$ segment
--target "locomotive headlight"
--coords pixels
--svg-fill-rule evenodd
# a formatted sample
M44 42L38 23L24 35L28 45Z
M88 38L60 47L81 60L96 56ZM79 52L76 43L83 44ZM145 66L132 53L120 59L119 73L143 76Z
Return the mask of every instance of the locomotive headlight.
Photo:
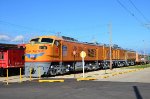
M70 67L70 65L67 66Z
M32 47L35 43L34 41L31 41L31 42Z

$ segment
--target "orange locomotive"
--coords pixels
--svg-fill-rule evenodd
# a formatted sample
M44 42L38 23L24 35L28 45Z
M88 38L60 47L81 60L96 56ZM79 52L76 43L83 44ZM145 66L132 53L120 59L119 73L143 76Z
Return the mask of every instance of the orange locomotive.
M109 57L109 47L97 44L95 44L79 42L73 38L67 37L61 36L63 37L51 36L42 36L35 38L31 39L29 43L27 45L26 43L25 60L25 75L27 76L31 75L29 74L31 73L33 77L36 77L44 75L54 75L68 73L66 72L78 71L82 70L82 59L80 56L81 51L85 51L86 52L85 63L85 70L97 70L97 69L109 67L109 62L110 64ZM112 65L115 67L128 65L135 62L135 59L130 59L131 56L134 57L134 55L129 55L130 51L124 50L122 49L112 48L112 60L113 58ZM135 57L136 59L136 54Z

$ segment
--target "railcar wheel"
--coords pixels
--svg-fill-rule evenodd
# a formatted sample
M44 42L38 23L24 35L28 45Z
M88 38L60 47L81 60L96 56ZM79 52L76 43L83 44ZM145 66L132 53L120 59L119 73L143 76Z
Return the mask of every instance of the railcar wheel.
M56 74L56 70L54 69L50 71L50 75L55 76Z
M58 73L56 73L57 71L53 65L51 66L50 67L48 73L48 75L53 76L54 76Z
M133 62L131 62L131 65L134 66L136 64Z

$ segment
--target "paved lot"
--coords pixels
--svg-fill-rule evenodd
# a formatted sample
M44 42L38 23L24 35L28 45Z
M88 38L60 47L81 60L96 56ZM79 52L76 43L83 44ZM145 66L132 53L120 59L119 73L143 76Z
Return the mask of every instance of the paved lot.
M99 79L96 81L109 81L130 82L137 82L150 83L149 74L150 76L150 68L142 69L128 69L120 68L116 68L112 70L109 70L109 69L105 71L106 70L100 70L96 71L88 72L85 73L85 77L90 78L94 78ZM63 75L61 76L49 77L49 79L56 78L56 79L59 78L67 79L70 78L80 78L82 77L82 73L78 73L78 74ZM18 82L16 83L20 82L20 76L12 76L8 77L8 82L11 83ZM7 81L6 77L0 77L0 82L6 83ZM26 78L23 74L22 77L21 81L29 81L30 79L31 78ZM33 78L30 80L39 79L37 78Z
M7 85L2 85L4 84L0 83L0 98L3 99L93 99L91 98L98 99L150 99L150 93L149 95L150 89L150 84L144 83L132 83L114 82L96 81L80 81L78 82L74 80L70 79L69 79L62 83L40 83L33 81L35 82L27 82L19 84L20 83L15 83Z
M135 72L124 73L126 74L120 74L115 76L111 76L106 79L100 79L96 81L106 81L121 82L137 82L146 83L150 83L150 68L146 68L146 69L134 71Z
M146 68L148 69L139 70L135 70L132 72L127 72L123 74L119 74L112 76L113 73L120 73L120 71L124 72L128 70L121 69L123 70L116 70L118 69L111 71L107 70L107 74L105 74L111 76L107 78L100 78L100 75L104 75L104 73L106 72L104 71L96 71L88 73L86 73L86 77L88 77L90 73L90 77L95 77L99 78L98 80L94 81L77 81L74 79L69 79L74 77L74 75L66 75L64 76L65 80L65 82L45 83L40 83L36 80L30 81L32 82L27 81L22 83L18 83L19 81L19 76L11 77L8 79L12 81L17 81L17 83L10 83L7 85L3 82L1 80L0 84L0 98L3 99L53 99L60 99L58 98L65 99L93 99L91 98L98 99L150 99L150 93L149 95L150 89L150 76L149 78L150 72L150 68ZM76 76L82 77L81 74L76 74ZM55 76L57 77L53 77L53 79L56 79L61 76ZM5 79L4 77L0 79L4 81ZM29 78L24 78L24 80L29 80ZM11 80L11 79L16 78L15 80ZM51 79L49 78L44 78L47 79Z

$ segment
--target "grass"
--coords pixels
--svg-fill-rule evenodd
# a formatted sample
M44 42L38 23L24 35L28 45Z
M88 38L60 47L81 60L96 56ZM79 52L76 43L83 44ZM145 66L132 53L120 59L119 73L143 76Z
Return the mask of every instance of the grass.
M127 69L135 69L142 68L146 68L150 67L150 64L147 64L143 65L138 65L126 67L123 68Z

